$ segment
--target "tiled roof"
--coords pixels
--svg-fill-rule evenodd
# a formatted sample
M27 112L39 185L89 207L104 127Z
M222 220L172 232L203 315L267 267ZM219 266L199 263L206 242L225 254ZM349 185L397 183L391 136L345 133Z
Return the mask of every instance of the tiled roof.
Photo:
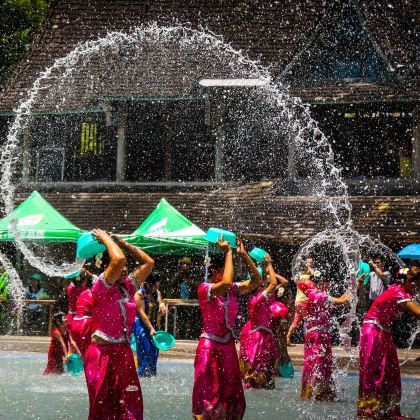
M203 27L223 37L236 49L244 51L250 58L260 60L263 65L269 66L272 77L277 76L303 46L325 13L327 0L290 0L274 1L238 0L226 2L221 0L150 0L146 1L130 0L54 0L51 5L50 14L27 56L0 94L0 112L11 111L26 93L40 72L71 51L77 43L102 37L109 31L119 30L124 31L143 23L156 22L162 25L170 25L176 22L189 25L193 28ZM387 7L379 0L360 0L355 2L365 17L366 25L373 38L381 47L390 62L395 66L402 65L408 68L418 64L418 31L417 12L397 0L386 1ZM406 94L389 87L369 87L329 86L325 88L292 92L306 101L345 100L361 100L374 94L377 99L393 99ZM178 75L185 74L182 62L167 64L165 81L153 86L148 79L144 84L144 95L149 95L157 91L162 95L187 94L196 80L182 80ZM131 86L129 82L126 86L114 86L120 95L127 95ZM408 90L407 97L418 97L418 88ZM69 107L78 105L69 103Z
M332 225L324 209L325 198L310 196L285 196L277 195L276 181L267 181L230 189L221 189L205 192L181 192L115 193L68 193L42 194L46 199L78 227L88 229L98 227L124 233L130 233L136 229L163 197L189 219L204 230L212 225L234 230L246 238L265 239L282 243L300 243ZM353 219L355 228L359 233L368 234L389 243L397 243L401 245L420 241L420 197L413 197L358 196L349 198L353 208ZM19 197L22 201L27 195Z

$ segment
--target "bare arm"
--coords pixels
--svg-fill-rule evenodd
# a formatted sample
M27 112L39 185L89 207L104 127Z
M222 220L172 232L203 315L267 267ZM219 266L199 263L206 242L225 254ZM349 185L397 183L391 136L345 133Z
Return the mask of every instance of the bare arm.
M139 248L123 240L119 237L113 233L112 237L117 241L118 245L129 252L135 259L141 263L138 267L136 267L132 273L133 276L137 281L140 286L147 278L151 273L153 269L154 265L154 261L149 255Z
M229 291L233 283L233 278L234 274L232 253L233 253L228 242L223 240L223 237L216 243L225 255L225 261L223 277L221 281L217 283L213 284L210 295L212 298L216 296L222 295Z
M350 293L346 293L341 296L342 297L336 298L332 298L331 300L332 304L337 305L343 304L347 303L352 296Z
M62 347L65 359L66 357L67 359L67 354L68 350L64 341L60 333L58 332L57 331L54 335L54 336L58 341Z
M72 347L79 356L82 356L80 351L76 343L71 335L69 335L69 337L70 343Z
M281 275L280 275L276 273L275 274L276 278L279 283L283 286L287 286L289 282L286 278Z
M404 308L410 312L418 319L420 319L420 305L417 304L417 303L410 301L412 302L408 302L401 304Z
M241 294L250 292L256 288L262 283L262 279L255 264L246 251L241 239L237 238L237 247L238 253L247 266L247 270L251 278L251 279L240 282L239 286L239 290Z
M167 312L167 308L165 303L162 300L162 298L160 290L158 290L157 293L158 293L158 297L159 311L161 314L165 314Z
M269 276L269 284L267 288L265 289L265 293L267 296L271 296L274 292L276 288L277 284L277 279L276 274L272 265L272 261L269 255L267 253L264 257L265 261L266 262Z
M122 251L118 245L113 241L109 234L99 229L93 230L93 235L97 238L99 242L103 243L106 247L108 251L110 258L110 263L104 274L104 279L108 285L112 285L121 277L122 271L126 263L126 259Z
M144 324L150 330L150 334L151 336L155 335L156 332L145 312L145 306L144 297L142 293L140 292L136 292L135 295L135 299L137 310Z
M375 265L372 259L369 260L369 265L373 268L375 272L381 279L382 280L388 281L389 277L386 273L385 275L384 273L380 268ZM387 285L387 284L388 283L384 284Z

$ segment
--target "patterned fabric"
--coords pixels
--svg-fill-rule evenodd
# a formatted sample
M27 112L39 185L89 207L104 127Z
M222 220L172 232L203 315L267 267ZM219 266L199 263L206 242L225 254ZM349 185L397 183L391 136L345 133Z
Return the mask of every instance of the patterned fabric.
M411 296L399 285L392 285L375 300L365 317L365 321L361 330L359 364L360 362L359 389L358 416L364 418L396 418L400 415L401 383L399 363L396 348L390 330L393 321L402 315L404 309L400 304L411 300Z
M249 311L250 319L242 329L240 341L241 345L240 350L240 365L245 385L248 388L258 388L275 389L275 374L279 356L277 346L272 331L272 315L270 305L275 301L273 296L267 298L264 292L260 292L252 296L249 303Z
M73 319L71 325L71 334L77 345L83 357L87 349L90 344L92 331L92 293L90 289L88 289L81 293L77 301L77 307L76 314Z
M301 399L332 400L335 398L335 385L332 377L333 369L333 361L331 343L330 320L332 313L331 297L327 294L317 289L310 289L307 293L308 299L306 303L306 313L307 327L308 331L305 337L304 352L304 365L302 376Z
M113 420L117 419L138 420L143 420L143 405L142 394L139 379L135 369L133 354L129 344L125 343L124 344L106 345L99 345L91 344L87 350L84 360L85 374L88 388L90 408L89 409L89 420Z
M144 323L138 313L133 327L133 331L136 341L136 350L138 362L137 367L137 372L139 376L155 376L157 373L157 363L159 351L155 345L153 339L150 334L150 331ZM144 298L145 308L145 312L156 331L158 328L158 311L159 307L158 298L158 291L154 292L153 297L153 301L151 301L145 292L144 288L139 289Z
M238 358L236 351L234 340L231 340L227 343L221 343L205 338L200 338L197 349L194 365L194 383L192 400L192 411L194 419L242 419L244 415L246 406L245 398L241 380Z

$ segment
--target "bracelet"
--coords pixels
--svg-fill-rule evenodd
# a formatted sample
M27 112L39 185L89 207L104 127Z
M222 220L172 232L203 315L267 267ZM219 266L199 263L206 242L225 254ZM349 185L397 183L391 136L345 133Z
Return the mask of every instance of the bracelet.
M228 256L233 254L233 251L231 250L229 250L227 254L224 255L227 256Z

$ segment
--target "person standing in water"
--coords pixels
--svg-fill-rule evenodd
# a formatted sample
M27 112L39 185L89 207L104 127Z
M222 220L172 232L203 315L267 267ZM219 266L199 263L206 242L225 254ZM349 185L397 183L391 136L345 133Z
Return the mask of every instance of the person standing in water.
M402 269L397 276L398 283L391 285L388 289L378 296L365 316L361 330L359 364L360 368L358 409L357 413L359 418L392 419L402 419L400 410L401 392L401 378L397 350L392 337L391 330L392 323L403 314L405 310L411 312L416 318L420 320L420 306L413 301L412 296L420 291L420 268L415 267L408 269Z
M302 322L305 316L306 302L307 298L303 292L298 287L296 294L295 303L294 318L287 334L287 346L293 346L291 339L293 334ZM309 280L310 276L314 275L314 262L312 257L307 257L305 265L305 269L303 273L298 275L296 281L296 283L298 286L301 281Z
M160 285L160 278L153 272L142 285L135 295L135 299L137 307L137 314L133 328L133 332L136 340L136 349L138 361L137 371L138 375L147 377L152 376L156 376L157 372L157 363L159 351L154 342L153 338L158 328L158 313L166 313L166 305L162 302L159 289Z
M329 282L324 278L320 278L317 283L310 280L306 280L298 284L299 289L307 296L305 315L305 319L307 326L304 348L304 365L302 375L301 398L303 400L313 399L321 401L330 401L335 399L335 387L332 375L333 371L333 361L331 343L332 334L331 321L333 305L345 304L350 298L351 294L345 294L338 298L331 297L327 292L329 289Z
M53 320L55 327L51 333L51 340L48 352L48 360L47 365L44 371L44 375L57 374L64 374L64 364L67 360L67 355L71 347L81 357L81 353L76 344L67 330L67 316L62 312L58 312L54 314Z
M263 282L259 286L256 292L251 296L249 304L249 315L250 319L244 326L241 333L240 364L243 375L244 383L246 388L256 388L275 389L275 372L278 361L278 351L272 329L272 320L271 305L274 301L273 292L274 294L277 284L277 278L273 268L271 259L269 255L265 254L264 258L265 262L263 269Z
M90 402L89 415L89 420L134 419L138 420L143 419L143 402L139 379L135 367L133 354L130 345L130 339L136 312L136 306L134 295L137 288L151 273L155 262L147 254L137 247L127 243L115 235L111 236L102 230L94 229L93 233L100 243L105 245L108 251L109 263L105 261L105 270L92 287L92 339L84 357L85 367L85 373ZM142 263L128 276L126 260L121 247L130 253L135 259Z
M246 406L238 358L236 351L234 337L234 323L238 309L237 296L241 293L251 292L261 283L261 278L257 268L245 250L241 240L237 239L238 253L247 266L251 279L234 284L233 252L228 241L224 241L221 237L217 244L225 256L224 267L222 279L214 283L204 283L199 286L198 293L198 298L203 321L202 328L202 333L197 347L194 365L194 382L192 400L192 414L195 419L211 418L236 419L243 418ZM212 277L217 280L217 275Z

